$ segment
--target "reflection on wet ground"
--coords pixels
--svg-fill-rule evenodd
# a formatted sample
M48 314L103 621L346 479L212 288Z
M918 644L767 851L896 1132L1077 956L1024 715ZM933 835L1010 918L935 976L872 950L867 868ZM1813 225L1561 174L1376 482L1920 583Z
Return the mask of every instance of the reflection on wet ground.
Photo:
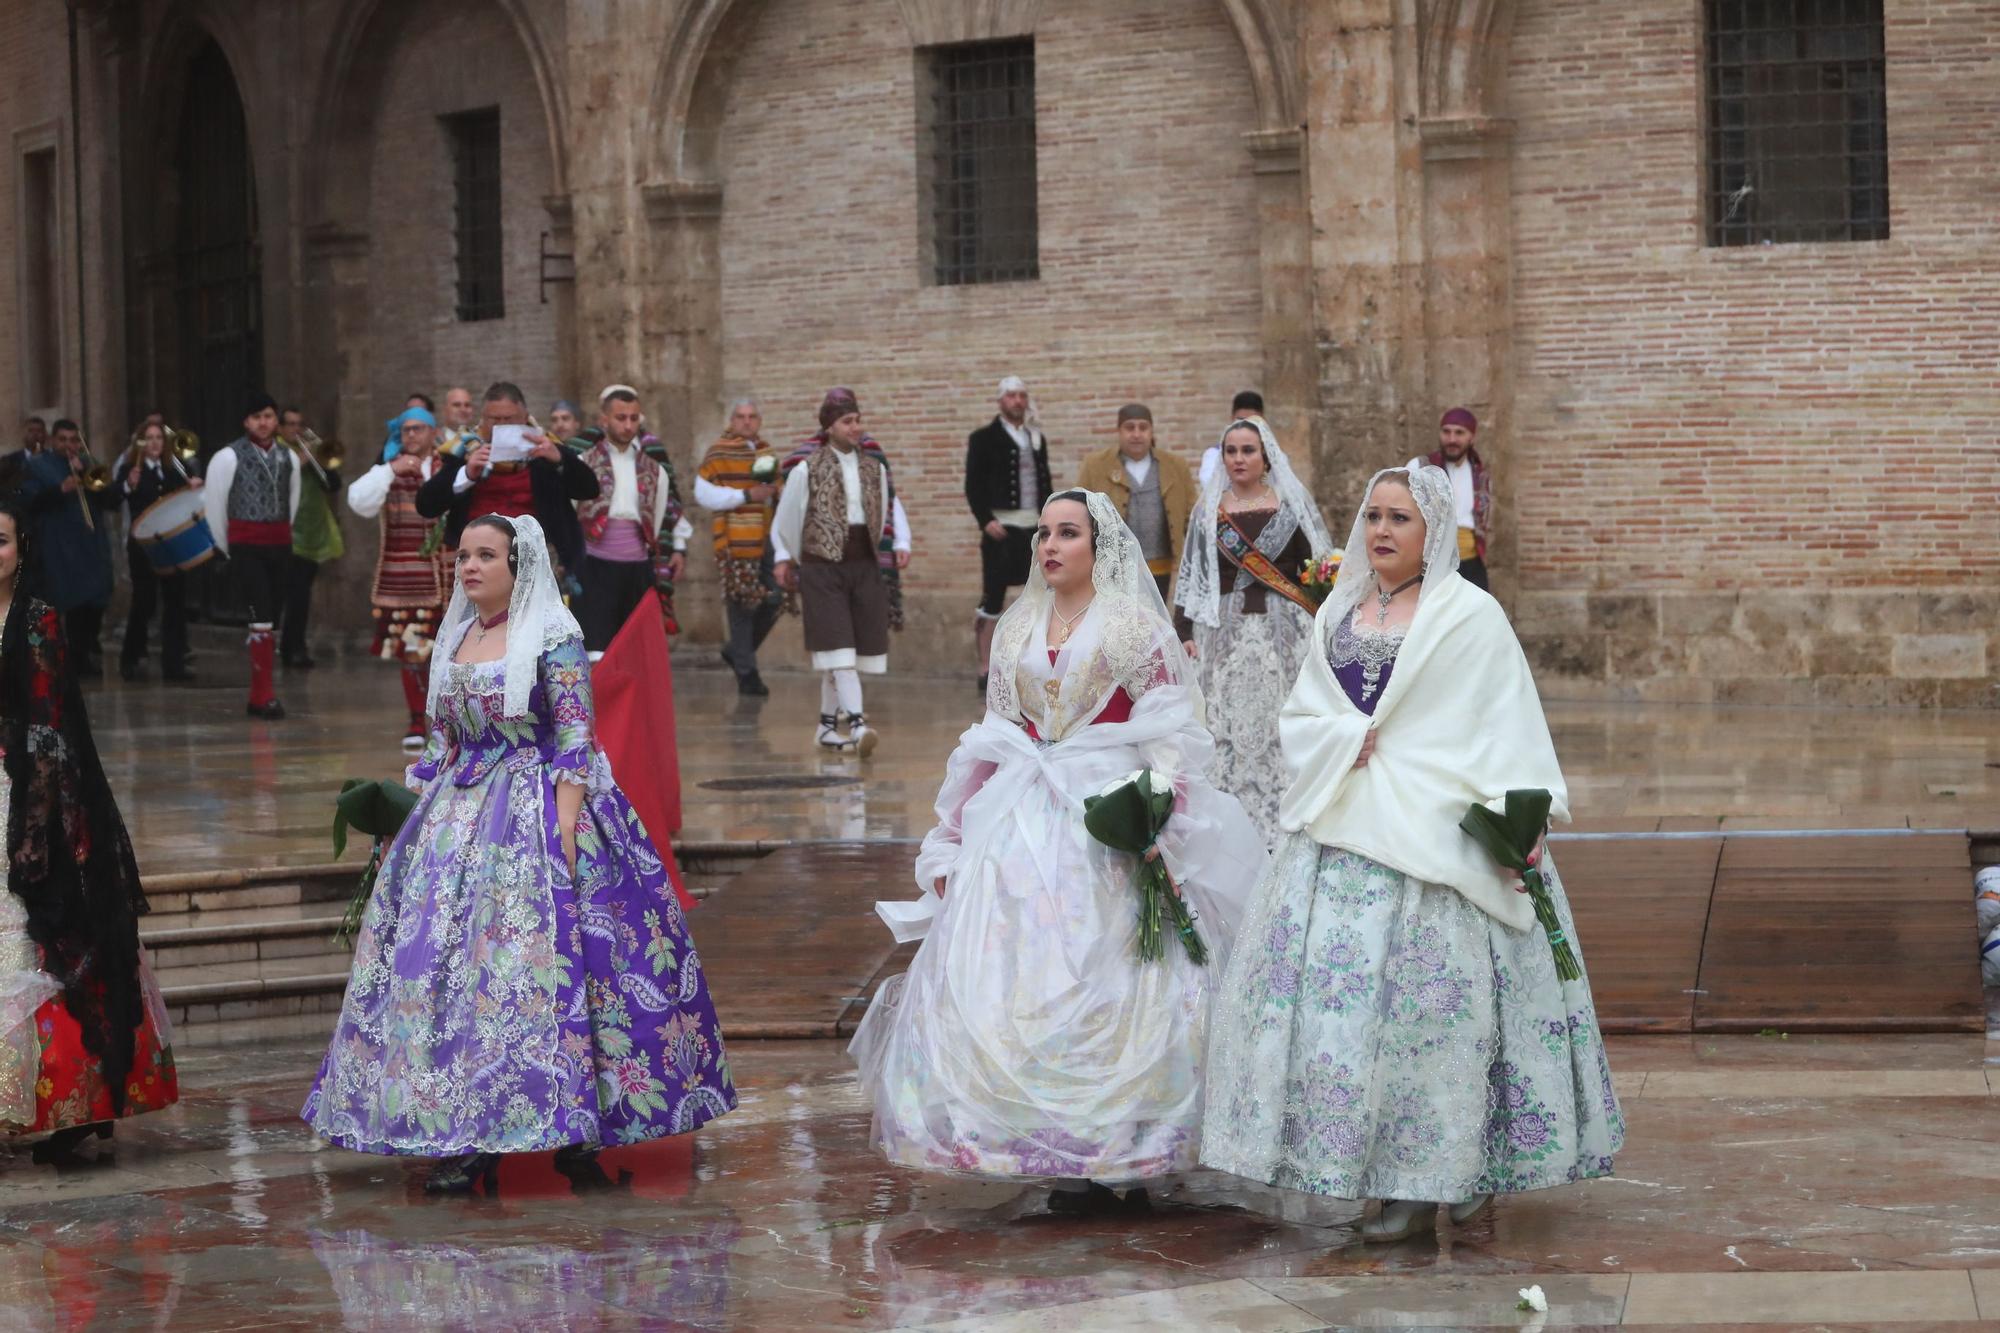
M2000 712L1739 708L1551 702L1548 710L1580 827L1602 829L2000 827ZM329 855L330 801L344 778L395 776L407 760L398 747L403 718L395 673L374 662L350 661L285 681L289 717L280 722L247 722L236 687L177 690L112 681L92 691L91 708L101 748L147 874L326 861ZM884 742L869 761L822 753L814 745L818 680L800 672L772 672L770 699L741 699L726 675L689 650L676 659L676 698L686 840L920 838L928 829L945 758L982 705L967 681L897 676L871 686L868 711Z
M562 1176L547 1153L507 1160L492 1192L454 1200L424 1196L422 1162L360 1156L316 1144L295 1116L319 1053L311 1046L192 1053L183 1063L184 1104L122 1126L109 1161L52 1172L18 1154L0 1165L0 1329L672 1329L1525 1327L1514 1292L1539 1283L1553 1303L1544 1327L1713 1324L1963 1327L2000 1316L2000 1056L1980 1038L1616 1038L1611 1051L1632 1131L1615 1179L1503 1200L1471 1224L1393 1247L1359 1247L1353 1204L1260 1190L1209 1172L1170 1181L1150 1216L1094 1221L1047 1216L1043 1189L891 1169L868 1149L868 1116L837 1042L740 1043L732 1050L745 1105L691 1138L605 1151L595 1172Z

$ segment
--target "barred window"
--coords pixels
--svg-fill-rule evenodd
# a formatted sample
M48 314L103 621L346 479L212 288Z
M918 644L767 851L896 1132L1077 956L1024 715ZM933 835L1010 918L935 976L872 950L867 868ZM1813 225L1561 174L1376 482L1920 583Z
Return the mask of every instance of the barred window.
M457 319L467 322L505 317L502 277L502 240L499 109L495 107L449 115L442 118L451 150L454 187L454 219Z
M929 96L920 98L928 204L923 227L937 285L1033 280L1039 271L1033 38L1019 38L927 48L918 54Z
M1708 147L1706 217L1710 246L1887 239L1889 218L1882 0L1706 0Z
M23 153L19 161L20 273L22 285L18 301L18 323L24 405L30 409L48 409L62 399L62 345L60 192L57 150L52 146Z

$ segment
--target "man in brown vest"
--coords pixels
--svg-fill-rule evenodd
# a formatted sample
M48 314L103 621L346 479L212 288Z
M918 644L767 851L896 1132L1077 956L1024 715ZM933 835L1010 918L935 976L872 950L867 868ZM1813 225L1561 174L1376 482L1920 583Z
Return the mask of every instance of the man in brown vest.
M876 556L884 536L891 537L898 569L909 563L910 539L907 519L891 491L887 470L879 456L860 447L864 434L858 402L850 389L830 389L819 411L823 439L794 466L784 485L771 530L775 577L782 587L800 592L806 642L814 668L822 672L822 709L815 740L824 748L872 754L879 734L866 725L859 675L886 673L890 618L889 597ZM843 715L849 727L845 738L838 734Z

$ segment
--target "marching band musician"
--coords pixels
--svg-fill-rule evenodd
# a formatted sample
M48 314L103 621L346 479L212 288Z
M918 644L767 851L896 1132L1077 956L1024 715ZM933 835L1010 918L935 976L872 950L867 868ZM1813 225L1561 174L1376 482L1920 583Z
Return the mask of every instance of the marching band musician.
M129 535L126 548L133 589L121 651L120 676L127 681L138 681L147 652L148 631L156 604L160 608L162 678L169 683L190 683L195 677L189 668L185 602L186 582L180 570L157 570L142 543ZM187 487L200 488L203 482L177 460L167 457L168 439L164 425L149 418L135 433L133 443L117 465L117 495L134 521L161 498Z
M205 496L208 521L219 552L230 559L250 609L248 648L251 671L248 715L270 719L282 718L285 712L273 686L276 646L274 628L279 618L301 494L300 468L291 450L278 445L278 406L268 394L254 391L245 402L244 435L218 451L210 462Z
M320 566L344 554L344 541L331 504L340 487L339 465L316 456L309 442L301 409L287 406L280 414L279 438L296 453L295 465L304 470L299 502L293 525L291 556L287 568L285 603L282 617L280 655L286 669L310 669L316 665L306 644L313 589Z
M100 628L114 586L107 513L117 502L106 477L93 477L82 432L74 420L62 419L52 424L50 448L30 458L23 471L20 499L35 523L30 539L40 545L39 586L29 590L60 613L71 660L78 678L100 678L103 673L99 642Z

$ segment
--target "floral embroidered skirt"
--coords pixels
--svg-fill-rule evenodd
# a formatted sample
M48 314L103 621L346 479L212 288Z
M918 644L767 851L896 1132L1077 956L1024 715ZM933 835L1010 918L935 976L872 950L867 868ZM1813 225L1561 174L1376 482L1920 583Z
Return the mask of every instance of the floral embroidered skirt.
M1277 813L1288 780L1279 741L1278 718L1310 644L1313 620L1299 608L1272 593L1263 613L1245 613L1241 588L1222 597L1219 627L1196 627L1198 680L1207 706L1206 720L1216 745L1208 776L1215 786L1236 797L1257 825L1267 847L1275 847L1283 840Z
M1355 853L1323 847L1301 832L1281 846L1245 925L1213 1018L1210 1079L1201 1163L1277 1186L1331 1196L1457 1202L1485 1193L1528 1191L1609 1174L1624 1128L1586 979L1559 982L1542 928L1519 932L1500 924L1449 888L1423 883ZM1543 863L1564 929L1576 939L1552 856Z
M503 763L467 786L457 786L449 772L432 782L387 853L360 933L342 1014L302 1115L320 1135L343 1147L365 1152L441 1156L473 1151L530 1152L572 1144L627 1143L688 1132L735 1106L735 1094L702 968L660 858L625 798L607 781L593 782L578 833L578 873L572 881L561 848L550 769L538 762Z
M141 1020L133 1034L134 1054L122 1110L114 1106L110 1086L104 1082L101 1059L84 1044L81 1029L65 1005L60 984L40 969L40 951L28 934L26 905L5 887L6 858L0 856L0 1132L24 1134L56 1130L160 1110L178 1101L176 1070L171 1053L169 1023L159 989L142 951L139 967L143 1005ZM10 789L0 773L0 826L6 821Z

